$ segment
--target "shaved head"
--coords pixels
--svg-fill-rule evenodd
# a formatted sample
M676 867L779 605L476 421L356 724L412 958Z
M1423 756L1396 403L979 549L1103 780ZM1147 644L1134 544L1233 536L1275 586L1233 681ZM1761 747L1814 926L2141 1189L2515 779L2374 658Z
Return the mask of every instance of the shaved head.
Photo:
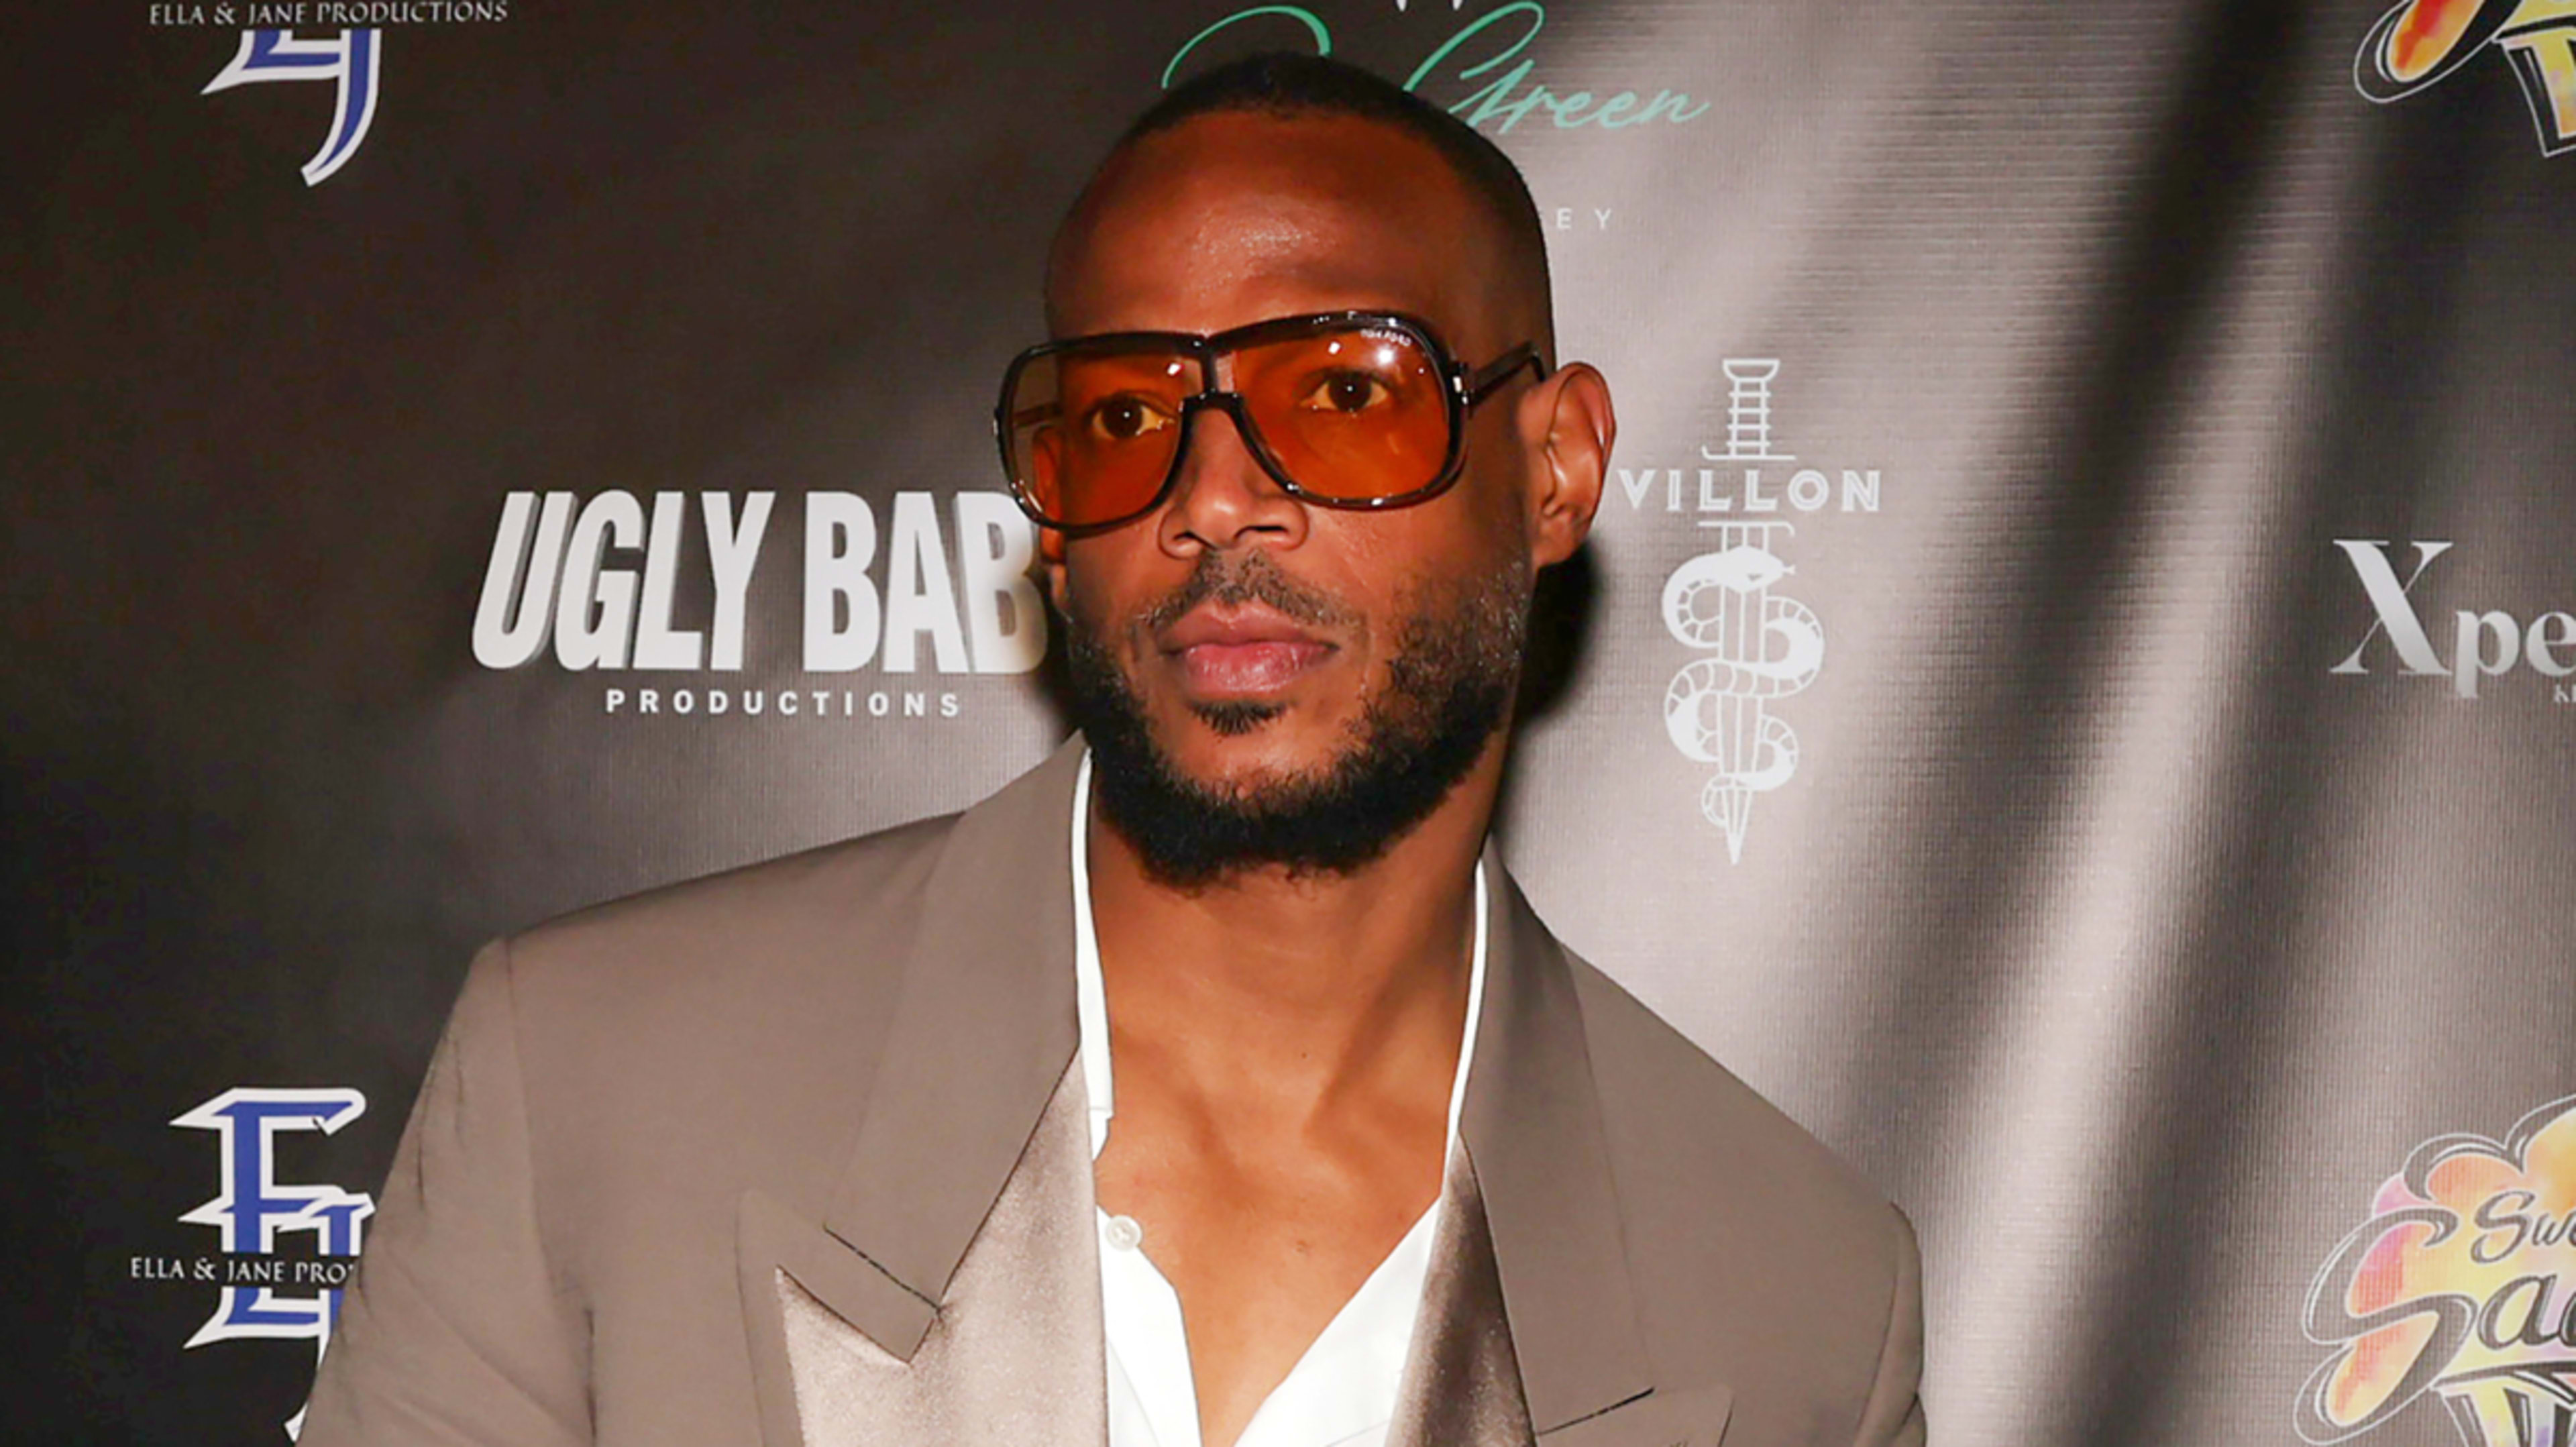
M1277 180L1292 181L1305 166L1306 143L1327 131L1350 132L1358 121L1375 133L1380 156L1344 154L1359 172L1440 172L1441 214L1421 216L1414 242L1447 258L1477 316L1454 319L1480 333L1536 341L1544 364L1553 366L1552 314L1545 244L1536 209L1517 169L1498 147L1458 119L1373 73L1320 57L1278 53L1252 56L1211 70L1172 90L1134 122L1097 169L1055 236L1048 260L1046 295L1048 329L1059 338L1083 331L1067 304L1084 263L1094 254L1105 213L1135 194L1138 182L1167 181L1172 166L1209 163L1213 146L1189 143L1219 118L1229 138L1253 137L1247 149L1271 151ZM1364 183L1349 200L1355 204L1384 204ZM1260 168L1238 155L1231 161L1258 184Z
M1328 506L1285 484L1238 392L1242 372L1212 373L1196 398L1163 397L1179 436L1148 510L1112 527L1045 533L1038 543L1050 595L1064 618L1077 717L1099 760L1097 807L1148 877L1193 886L1255 870L1334 875L1369 866L1478 781L1463 809L1478 818L1497 783L1536 573L1578 548L1595 510L1614 423L1600 374L1580 362L1532 369L1512 360L1549 349L1547 274L1535 213L1509 160L1454 118L1363 72L1311 58L1262 57L1201 76L1146 114L1100 165L1058 233L1048 261L1046 322L1056 340L1136 333L1208 338L1283 318L1388 312L1419 321L1445 349L1443 387L1488 374L1472 402L1453 392L1447 428L1452 481L1389 507ZM1294 380L1309 402L1340 372Z

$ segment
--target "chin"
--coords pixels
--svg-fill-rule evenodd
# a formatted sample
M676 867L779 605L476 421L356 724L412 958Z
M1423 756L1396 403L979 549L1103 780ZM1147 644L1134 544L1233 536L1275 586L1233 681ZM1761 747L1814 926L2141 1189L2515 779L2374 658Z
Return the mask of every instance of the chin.
M1283 701L1255 699L1229 699L1186 704L1175 721L1151 729L1154 746L1170 776L1216 797L1252 798L1304 780L1329 777L1341 766L1352 745L1347 729L1317 728Z
M1108 639L1075 609L1066 611L1066 661L1074 714L1095 754L1094 798L1104 820L1130 843L1148 875L1188 890L1249 872L1283 867L1291 875L1350 874L1380 859L1390 845L1427 819L1476 766L1510 714L1527 604L1524 576L1506 571L1473 585L1432 593L1401 621L1377 678L1360 688L1359 669L1338 672L1356 692L1322 689L1323 677L1271 696L1191 699L1156 670L1129 670Z
M1285 713L1285 705L1259 700L1223 700L1189 705L1189 712L1205 728L1225 738L1238 738L1264 731Z

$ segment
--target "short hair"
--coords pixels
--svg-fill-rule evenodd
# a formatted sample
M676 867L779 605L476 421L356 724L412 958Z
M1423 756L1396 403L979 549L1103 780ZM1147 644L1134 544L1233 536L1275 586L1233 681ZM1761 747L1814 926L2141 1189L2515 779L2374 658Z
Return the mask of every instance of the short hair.
M1552 298L1543 229L1535 203L1517 166L1496 144L1457 117L1379 75L1343 61L1292 52L1261 52L1221 64L1174 86L1133 121L1108 152L1101 169L1138 142L1201 116L1247 112L1284 118L1315 115L1352 117L1389 126L1426 143L1443 159L1495 226L1510 284L1535 303L1540 346L1552 365Z

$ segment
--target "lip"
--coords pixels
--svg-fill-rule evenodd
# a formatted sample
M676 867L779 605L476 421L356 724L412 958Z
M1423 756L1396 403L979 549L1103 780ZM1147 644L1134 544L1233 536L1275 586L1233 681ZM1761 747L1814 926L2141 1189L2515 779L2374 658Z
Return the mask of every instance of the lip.
M1159 633L1156 642L1161 651L1178 665L1186 692L1201 698L1237 698L1271 694L1286 688L1337 651L1336 647L1270 607L1256 604L1224 609L1201 605Z

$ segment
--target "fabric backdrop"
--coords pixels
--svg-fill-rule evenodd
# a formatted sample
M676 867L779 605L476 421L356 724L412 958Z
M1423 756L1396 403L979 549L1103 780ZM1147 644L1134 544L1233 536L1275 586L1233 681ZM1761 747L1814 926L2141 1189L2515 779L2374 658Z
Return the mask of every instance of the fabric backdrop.
M1550 229L1563 349L1610 376L1623 426L1595 540L1556 582L1503 835L1537 907L1568 940L1837 1148L1913 1215L1925 1245L1936 1442L2563 1447L2576 1367L2571 949L2576 947L2576 507L2576 2L1813 0L1387 0L689 4L666 0L121 1L28 9L6 107L0 799L6 817L11 1395L27 1441L282 1442L440 1020L477 941L593 900L965 805L1060 738L1024 525L1002 495L986 417L1003 361L1036 338L1043 243L1097 153L1168 78L1254 47L1329 48L1458 111L1523 165Z

